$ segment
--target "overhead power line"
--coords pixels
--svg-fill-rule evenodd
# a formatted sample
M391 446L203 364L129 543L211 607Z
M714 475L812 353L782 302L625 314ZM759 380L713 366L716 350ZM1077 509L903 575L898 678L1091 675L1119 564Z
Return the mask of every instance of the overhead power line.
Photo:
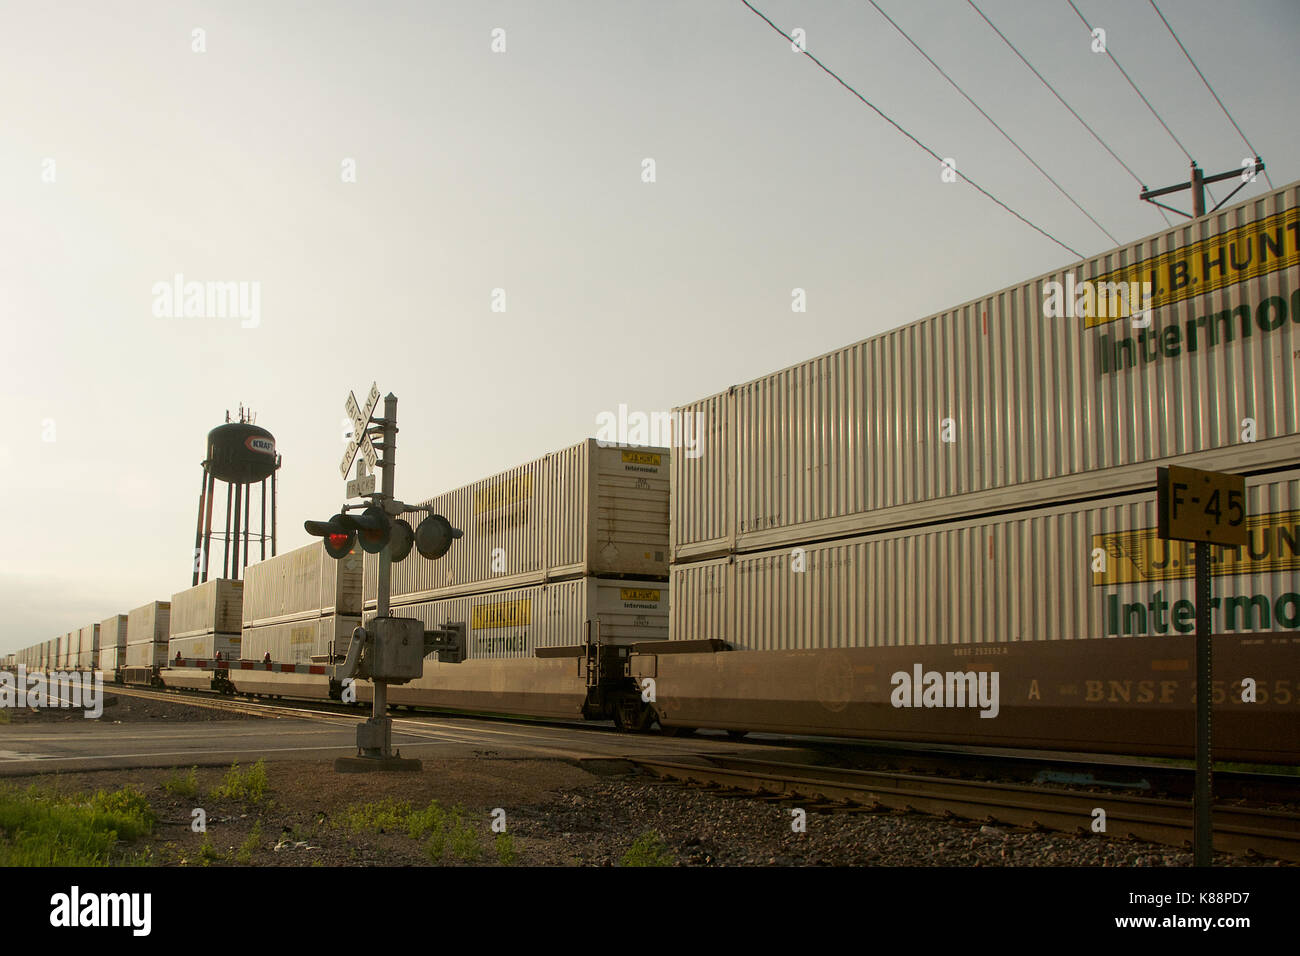
M1258 157L1259 153L1255 149L1212 87L1209 82L1177 35L1172 26L1153 0L1149 0L1151 6L1164 24L1177 44L1231 124L1241 137L1251 154L1252 158ZM1270 189L1274 187L1266 169L1264 175Z
M1004 42L1021 61L1043 84L1069 112L1134 180L1142 189L1146 189L1146 184L1079 114L1041 73L972 0L966 0L972 8ZM1167 225L1171 225L1167 215L1162 211L1159 212Z
M1030 163L1068 200L1096 226L1116 247L1122 243L1113 235L1090 213L1054 178L1038 163L977 103L877 4L875 0L867 0L915 50L928 61L948 82L959 93Z
M804 49L801 54L813 61L817 66L898 131L942 165L944 160L932 149L878 108L811 53ZM962 174L962 179L987 198L1048 239L1078 258L1085 258L1082 254L1034 223L999 199L968 176ZM739 0L749 9L788 42L793 42L790 36L747 0Z

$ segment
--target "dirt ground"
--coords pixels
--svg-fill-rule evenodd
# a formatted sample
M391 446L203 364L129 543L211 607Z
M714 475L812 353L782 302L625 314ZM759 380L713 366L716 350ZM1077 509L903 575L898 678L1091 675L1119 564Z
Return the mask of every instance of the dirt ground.
M590 762L581 767L562 761L480 757L449 760L426 759L419 773L336 774L329 762L285 762L266 765L268 790L259 802L212 797L210 792L224 780L226 768L197 768L197 794L183 798L162 786L188 773L188 769L100 771L11 779L19 787L31 782L66 794L131 785L143 791L159 818L153 834L129 848L137 852L148 846L151 862L160 865L348 866L413 865L616 866L647 860L663 865L1049 865L1154 866L1187 865L1190 854L1177 849L1132 841L992 827L913 814L849 814L807 811L807 833L791 830L791 806L688 789L624 774L616 763ZM405 827L358 831L346 824L358 812L371 812L395 800L422 809L435 799L445 810L460 804L467 838L443 841L432 851L427 838L411 838ZM1220 856L1218 865L1278 865L1273 861ZM493 810L503 810L508 840L492 832ZM190 827L197 807L206 815L206 837Z

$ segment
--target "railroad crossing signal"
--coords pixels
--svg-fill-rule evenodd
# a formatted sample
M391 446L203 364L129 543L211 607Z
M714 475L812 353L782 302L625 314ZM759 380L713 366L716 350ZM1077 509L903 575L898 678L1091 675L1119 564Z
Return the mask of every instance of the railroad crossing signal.
M322 537L326 552L331 558L341 559L350 554L356 542L356 535L351 524L351 520L346 514L337 514L325 522L307 520L304 524L305 530L314 536Z
M350 392L344 408L353 423L353 437L348 446L340 466L341 475L346 479L354 459L360 450L369 468L373 470L379 457L366 430L380 397L377 383L372 383L364 409L359 406L354 393Z

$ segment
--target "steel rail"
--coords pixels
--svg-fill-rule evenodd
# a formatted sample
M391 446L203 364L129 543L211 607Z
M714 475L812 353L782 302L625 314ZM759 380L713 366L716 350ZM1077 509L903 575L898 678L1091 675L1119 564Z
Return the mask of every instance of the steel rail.
M1089 832L1098 806L1106 812L1106 836L1126 836L1174 846L1190 845L1193 821L1191 802L1104 792L1067 790L1012 783L935 777L930 775L820 767L725 756L701 755L697 763L642 757L628 757L632 764L665 779L747 792L775 799L808 798L848 810L899 810L960 817L992 823L1075 832ZM1284 811L1221 805L1215 808L1215 849L1233 853L1251 852L1300 863L1300 814Z

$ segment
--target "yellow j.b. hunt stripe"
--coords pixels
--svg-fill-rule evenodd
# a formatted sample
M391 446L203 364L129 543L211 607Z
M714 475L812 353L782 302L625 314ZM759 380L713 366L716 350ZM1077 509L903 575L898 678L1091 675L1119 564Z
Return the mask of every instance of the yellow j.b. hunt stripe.
M1095 289L1106 283L1124 284L1126 288L1146 282L1152 284L1150 307L1154 309L1226 287L1300 263L1300 206L1261 220L1106 273L1090 280ZM1103 314L1091 315L1085 319L1085 327L1090 328L1128 317L1130 311L1122 308L1107 308Z
M1192 542L1162 540L1155 528L1092 535L1092 548L1105 551L1105 571L1092 573L1094 586L1192 578L1194 574L1194 551ZM1300 570L1300 511L1293 510L1247 517L1249 544L1242 547L1213 547L1211 558L1211 575L1226 576Z
M531 598L513 601L473 606L471 614L471 625L473 629L486 629L525 626L529 625L531 620Z
M627 601L658 602L661 597L661 591L658 589L645 589L624 588L620 589L620 600Z
M530 499L532 495L532 475L526 473L515 478L505 480L478 490L474 494L474 515L498 509L517 502Z
M622 462L634 464L660 466L662 461L661 455L656 453L625 451L622 454Z

